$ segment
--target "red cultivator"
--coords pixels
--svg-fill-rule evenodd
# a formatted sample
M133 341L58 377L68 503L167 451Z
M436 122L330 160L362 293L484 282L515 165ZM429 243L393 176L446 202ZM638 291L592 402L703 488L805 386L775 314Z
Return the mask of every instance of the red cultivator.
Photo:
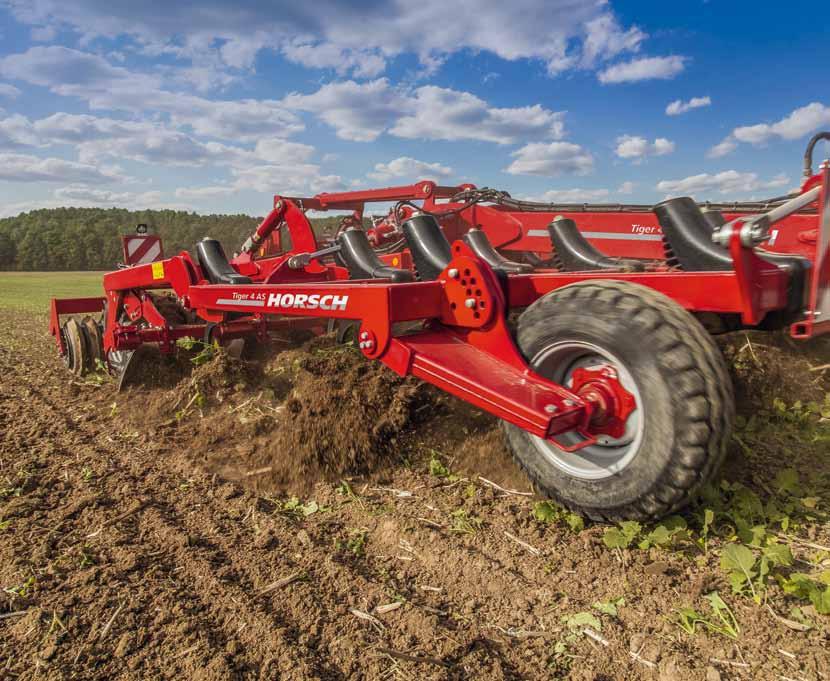
M104 298L52 300L51 331L69 368L78 375L102 362L123 376L140 346L153 343L164 353L174 352L177 340L188 336L225 344L236 337L267 342L270 331L288 324L322 325L321 318L353 331L361 352L403 375L412 374L503 419L509 447L541 491L595 518L657 517L683 505L719 467L730 432L733 410L731 384L719 352L707 331L789 328L792 337L805 339L830 330L830 170L825 162L818 176L810 173L799 194L763 204L701 207L688 198L670 199L652 208L632 206L545 206L514 201L505 194L466 185L445 188L426 181L411 186L302 198L275 197L274 208L230 262L217 241L207 238L196 244L195 257L186 252L164 259L154 237L125 240L125 266L104 276ZM344 210L353 212L331 243L319 244L306 216L307 211ZM390 214L367 231L361 226L366 202L397 202ZM523 309L515 328L507 322L512 309ZM79 322L72 318L61 326L60 315L87 315ZM103 312L100 323L88 315Z

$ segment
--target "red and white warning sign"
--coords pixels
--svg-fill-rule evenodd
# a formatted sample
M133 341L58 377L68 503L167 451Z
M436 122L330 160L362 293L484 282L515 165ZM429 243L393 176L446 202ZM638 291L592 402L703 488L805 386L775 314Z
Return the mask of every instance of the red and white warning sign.
M122 237L124 260L125 264L129 265L146 264L154 262L163 258L162 246L160 237L155 235L137 234Z

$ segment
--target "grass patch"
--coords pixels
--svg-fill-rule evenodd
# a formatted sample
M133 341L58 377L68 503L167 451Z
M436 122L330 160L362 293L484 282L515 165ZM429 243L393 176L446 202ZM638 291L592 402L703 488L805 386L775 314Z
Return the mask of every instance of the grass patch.
M51 298L69 298L103 296L103 272L0 272L0 308L47 314Z

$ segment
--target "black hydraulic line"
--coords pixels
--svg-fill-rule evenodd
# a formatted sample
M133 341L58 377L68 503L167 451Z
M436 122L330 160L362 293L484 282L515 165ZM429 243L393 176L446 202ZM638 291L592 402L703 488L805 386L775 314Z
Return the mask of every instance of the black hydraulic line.
M823 131L815 134L809 141L804 154L804 177L808 178L813 175L812 164L813 153L816 145L820 140L830 141L830 131Z

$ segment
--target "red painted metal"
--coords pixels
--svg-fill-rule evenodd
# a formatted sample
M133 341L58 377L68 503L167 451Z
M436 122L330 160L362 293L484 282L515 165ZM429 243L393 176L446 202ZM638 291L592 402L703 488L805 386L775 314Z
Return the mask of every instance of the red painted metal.
M794 324L791 330L791 335L796 338L807 338L830 329L830 165L826 161L822 167L820 184L822 188L818 204L821 208L820 224L815 231L814 251L812 257L814 275L811 280L808 300L804 320ZM820 182L813 182L814 178L807 182L816 187Z
M449 241L457 240L472 227L480 227L486 232L493 245L507 254L530 252L549 257L552 249L546 228L557 214L573 219L589 242L601 251L613 256L651 260L662 260L664 256L661 227L649 205L616 205L566 204L549 211L511 210L499 205L477 204L464 209L464 204L447 200L475 185L463 184L454 187L438 186L429 181L422 181L411 185L337 193L323 193L310 198L293 199L306 210L350 210L362 217L367 204L397 201L423 201L423 207L438 214L460 212L440 221ZM817 211L810 209L791 216L774 227L765 249L813 258ZM760 212L761 208L737 210L726 204L722 212L727 221L743 215ZM821 182L821 173L806 180L801 189L804 193ZM374 231L381 234L388 226L388 222L382 222Z
M50 334L54 336L58 348L59 354L63 356L66 352L66 348L60 330L60 316L65 315L94 314L99 313L103 310L106 299L102 297L95 297L93 298L59 299L51 299L50 304L50 321L49 326Z
M618 439L625 434L627 420L636 408L636 399L620 382L618 373L612 365L592 367L581 367L574 370L572 376L572 382L569 388L584 399L591 401L595 406L589 425L589 430L593 435L606 434Z

